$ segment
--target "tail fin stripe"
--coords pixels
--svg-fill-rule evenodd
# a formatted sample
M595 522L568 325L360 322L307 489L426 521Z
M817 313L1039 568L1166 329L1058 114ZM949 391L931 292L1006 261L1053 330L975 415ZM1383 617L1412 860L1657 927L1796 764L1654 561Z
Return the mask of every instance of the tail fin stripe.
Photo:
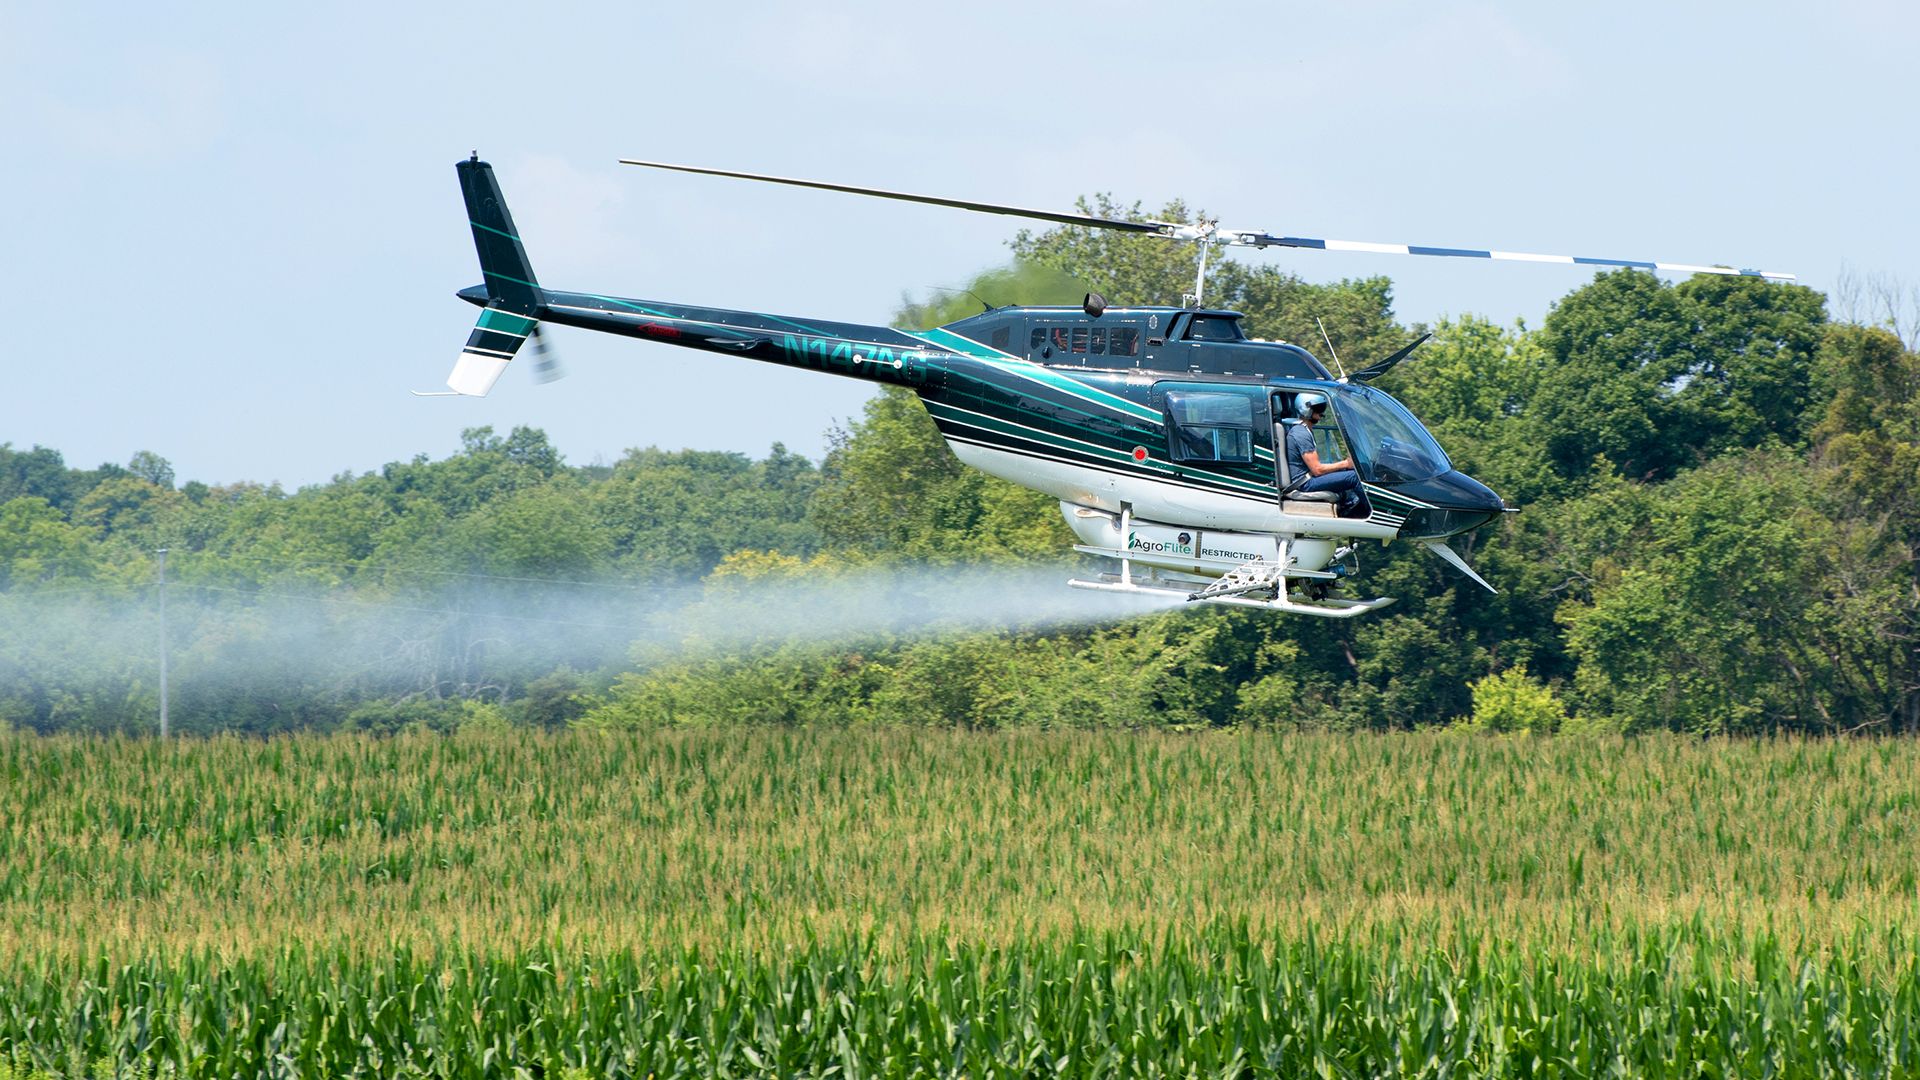
M537 320L495 308L484 309L478 321L479 327L496 332L524 338L530 333L536 324Z
M487 277L496 278L537 289L537 283L492 270L483 268L483 274Z
M518 236L500 229L489 226L477 221L470 221L470 225L475 228L481 229L510 240L517 241L522 240Z
M490 166L475 156L456 166L484 281L483 296L473 295L473 290L462 290L461 297L485 304L446 384L453 392L482 397L491 389L516 353L534 333L545 301Z
M497 351L508 357L515 354L525 340L524 336L512 336L503 334L480 327L475 327L470 336L467 348L483 348L490 351Z

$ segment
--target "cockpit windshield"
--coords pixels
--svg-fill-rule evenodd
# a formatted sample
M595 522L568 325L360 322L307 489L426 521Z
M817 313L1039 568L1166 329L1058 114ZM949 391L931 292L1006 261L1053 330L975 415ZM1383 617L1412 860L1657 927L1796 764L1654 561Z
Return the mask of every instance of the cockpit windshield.
M1328 387L1334 396L1334 408L1359 467L1362 478L1375 483L1415 482L1432 478L1452 469L1451 463L1440 446L1409 411L1385 393L1366 385L1347 384Z

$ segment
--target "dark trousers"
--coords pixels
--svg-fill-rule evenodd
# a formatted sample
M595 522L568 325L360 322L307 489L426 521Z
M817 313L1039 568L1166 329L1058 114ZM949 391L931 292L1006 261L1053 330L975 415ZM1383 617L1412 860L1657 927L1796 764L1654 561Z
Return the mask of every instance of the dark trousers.
M1348 469L1325 474L1309 479L1299 490L1306 492L1336 492L1340 494L1338 516L1349 518L1365 518L1371 515L1371 506L1355 470Z

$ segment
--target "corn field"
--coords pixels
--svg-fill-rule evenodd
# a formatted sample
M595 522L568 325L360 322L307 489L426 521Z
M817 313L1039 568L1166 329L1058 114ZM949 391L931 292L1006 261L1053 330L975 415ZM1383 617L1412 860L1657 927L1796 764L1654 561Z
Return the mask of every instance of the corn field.
M178 742L0 736L0 1076L1030 1075L1920 1075L1920 745L1909 741L1506 740L1448 735L1113 734L738 730Z

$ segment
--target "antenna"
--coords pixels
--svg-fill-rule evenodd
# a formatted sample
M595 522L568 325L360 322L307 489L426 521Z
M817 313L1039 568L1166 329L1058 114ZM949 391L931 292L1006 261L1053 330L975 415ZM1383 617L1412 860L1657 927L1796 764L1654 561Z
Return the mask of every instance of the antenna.
M1321 319L1316 315L1316 322L1329 349L1330 355L1334 360L1337 368L1340 372L1339 381L1343 383L1349 381L1335 349Z
M952 293L962 293L981 303L986 312L990 312L996 309L996 306L985 300L971 289L936 285L927 285L928 290Z

